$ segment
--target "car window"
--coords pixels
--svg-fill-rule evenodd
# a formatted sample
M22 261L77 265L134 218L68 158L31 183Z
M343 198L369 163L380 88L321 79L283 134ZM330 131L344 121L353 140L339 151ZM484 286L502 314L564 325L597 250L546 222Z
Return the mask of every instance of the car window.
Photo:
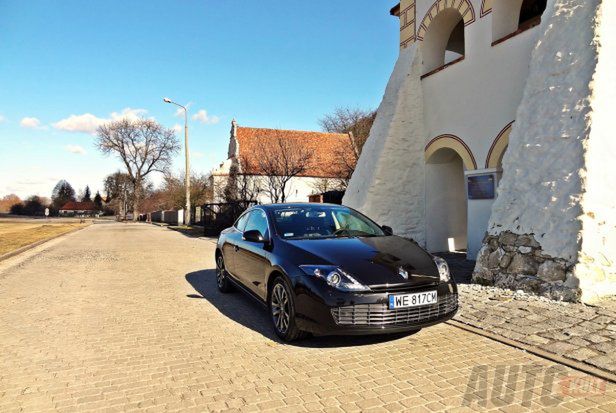
M243 232L246 224L247 223L250 212L246 212L248 213L245 213L238 219L234 225L238 230Z
M252 211L249 219L244 231L254 230L258 230L265 238L269 238L268 222L264 211L260 209Z
M334 210L333 212L335 221L337 222L336 229L346 229L352 231L356 231L363 232L369 234L374 233L373 226L368 222L360 219L356 216L350 214L344 210Z
M278 235L287 239L318 238L360 236L384 236L382 229L376 224L357 212L345 207L319 206L309 206L296 208L287 208L274 211L274 222Z

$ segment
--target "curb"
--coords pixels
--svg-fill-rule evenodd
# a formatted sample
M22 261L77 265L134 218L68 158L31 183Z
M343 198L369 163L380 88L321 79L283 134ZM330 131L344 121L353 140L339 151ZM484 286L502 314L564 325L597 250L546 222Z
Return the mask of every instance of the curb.
M68 235L73 233L84 229L90 226L91 224L80 228L76 228L67 232L59 234L47 239L40 240L0 256L0 262L15 256L48 242L63 236Z
M541 349L506 338L490 332L464 323L456 320L448 320L445 323L457 328L479 335L498 342L548 360L561 364L586 374L594 376L612 383L616 383L616 374L597 368L581 362L575 361Z

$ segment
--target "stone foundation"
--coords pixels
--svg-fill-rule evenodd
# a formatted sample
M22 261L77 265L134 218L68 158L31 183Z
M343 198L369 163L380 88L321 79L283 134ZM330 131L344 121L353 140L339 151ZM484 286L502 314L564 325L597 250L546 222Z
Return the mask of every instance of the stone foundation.
M572 302L576 302L580 300L581 293L578 280L573 274L574 264L570 264L566 260L552 257L544 253L540 245L532 234L517 234L507 231L495 235L488 235L484 238L483 246L478 255L476 267L473 276L473 282L485 285L490 285L537 294L552 299Z

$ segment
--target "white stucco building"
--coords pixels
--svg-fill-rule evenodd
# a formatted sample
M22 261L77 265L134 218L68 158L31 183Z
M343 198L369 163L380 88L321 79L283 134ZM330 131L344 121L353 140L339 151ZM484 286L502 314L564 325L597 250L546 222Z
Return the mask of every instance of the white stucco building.
M340 168L342 158L354 165L357 157L354 152L352 135L346 134L247 127L241 126L234 120L231 125L228 157L212 174L215 203L225 201L224 192L229 183L229 178L234 168L239 177L236 178L236 185L243 194L238 194L241 199L266 204L274 201L268 190L267 178L260 169L259 157L269 150L270 155L281 156L277 143L279 139L284 141L288 157L293 157L296 148L299 152L310 154L310 158L302 171L288 181L285 191L285 202L308 202L310 195L322 193L329 184L333 190L342 180L347 179L350 174L344 167ZM295 163L292 159L285 161L289 164Z
M616 193L613 189L616 169L605 160L616 155L614 141L609 132L615 122L606 115L615 99L616 71L612 41L615 36L616 4L607 0L403 0L391 12L400 18L400 55L388 84L373 127L343 202L394 228L397 233L412 237L431 251L466 250L469 259L478 259L475 281L529 290L554 298L591 300L599 296L616 293L615 257Z

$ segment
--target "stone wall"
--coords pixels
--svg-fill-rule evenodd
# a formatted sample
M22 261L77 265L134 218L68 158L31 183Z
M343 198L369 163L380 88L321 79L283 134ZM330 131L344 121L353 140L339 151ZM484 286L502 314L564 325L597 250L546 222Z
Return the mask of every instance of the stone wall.
M532 54L529 76L503 161L503 178L499 187L499 195L493 206L488 232L478 259L474 277L476 281L506 287L533 291L548 297L574 301L581 297L585 303L616 292L616 266L612 258L616 256L616 191L613 185L616 180L613 107L615 103L616 61L613 44L616 40L616 8L611 0L549 0L540 29L540 39Z
M487 235L478 256L478 263L473 276L473 281L480 284L489 285L497 285L501 287L533 293L557 300L572 301L578 301L581 294L576 277L572 273L573 267L566 260L549 256L544 253L540 245L532 234L525 234L519 235L506 230L498 235Z

